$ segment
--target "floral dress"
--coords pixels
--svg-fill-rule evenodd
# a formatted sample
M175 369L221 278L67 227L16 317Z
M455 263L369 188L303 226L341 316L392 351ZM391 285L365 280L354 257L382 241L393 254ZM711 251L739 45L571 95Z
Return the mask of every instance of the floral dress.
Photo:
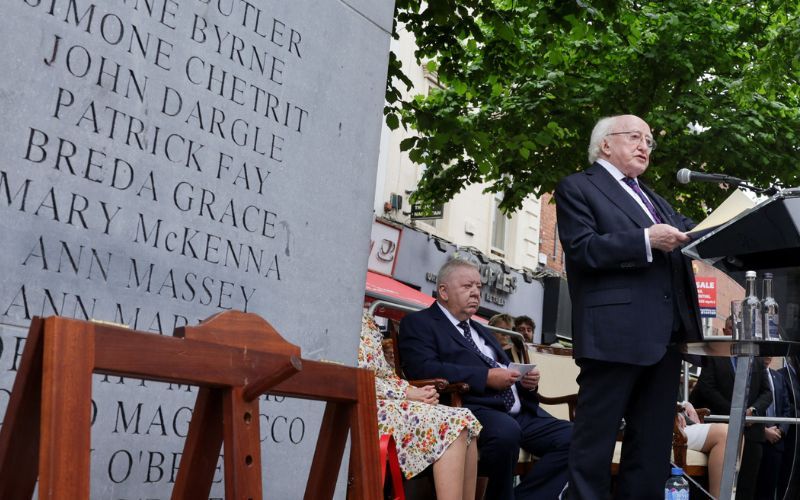
M439 458L450 444L455 441L464 428L468 430L468 441L477 436L482 427L469 409L429 404L406 399L406 393L409 383L399 378L384 356L381 340L381 334L371 315L364 313L358 356L359 367L372 369L375 373L378 414L378 425L379 435L391 433L398 447L398 457L401 468L406 478L414 477Z

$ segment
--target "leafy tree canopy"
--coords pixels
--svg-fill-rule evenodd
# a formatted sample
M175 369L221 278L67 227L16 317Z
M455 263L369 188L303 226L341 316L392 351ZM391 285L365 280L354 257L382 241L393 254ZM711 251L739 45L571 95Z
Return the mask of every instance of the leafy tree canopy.
M714 184L678 185L674 173L681 168L727 173L767 187L777 180L788 186L799 185L798 140L800 133L800 3L788 0L663 0L643 1L621 0L396 0L395 30L401 25L416 37L418 59L439 77L443 89L403 101L398 86L408 83L396 58L391 57L385 120L390 127L406 126L414 135L401 143L414 162L428 166L415 196L418 201L449 200L467 184L489 182L489 192L504 192L503 210L517 210L526 196L551 191L561 177L587 167L586 152L591 128L600 116L633 113L649 122L658 144L644 179L660 193L673 193L682 200L682 212L700 218L706 206L713 207L727 195Z

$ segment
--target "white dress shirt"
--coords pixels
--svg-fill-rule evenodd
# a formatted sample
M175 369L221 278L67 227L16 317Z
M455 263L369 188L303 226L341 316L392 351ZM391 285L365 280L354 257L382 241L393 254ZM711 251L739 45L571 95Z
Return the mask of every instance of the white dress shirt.
M497 361L497 356L492 347L487 344L483 338L471 326L468 321L470 336L478 348L483 354L492 359L501 367L508 368L508 366ZM519 413L521 409L521 404L517 389L516 384L512 384L511 389L514 396L514 404L508 413L514 415ZM457 329L460 334L464 331L457 325L461 322L456 318L445 308L437 301L436 303L448 319Z
M606 160L602 159L595 160L608 171L620 184L629 195L641 208L647 216L653 223L657 223L648 209L638 194L627 184L623 180L626 176L615 166ZM647 262L652 262L652 252L649 237L649 231L646 227L644 230L644 236L646 251ZM644 192L643 196L647 196ZM638 180L634 179L638 183Z

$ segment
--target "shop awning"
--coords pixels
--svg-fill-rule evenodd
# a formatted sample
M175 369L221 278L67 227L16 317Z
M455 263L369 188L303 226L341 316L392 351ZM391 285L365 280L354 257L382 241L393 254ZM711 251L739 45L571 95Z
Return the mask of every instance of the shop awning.
M402 283L390 277L370 271L368 271L366 283L366 295L370 302L373 300L384 300L414 307L426 308L434 302L434 298Z
M365 303L369 304L376 300L380 300L420 309L429 307L436 299L400 282L390 277L368 270L366 284ZM378 315L395 319L399 319L406 314L405 312L393 311L389 308L380 307L374 312ZM477 316L473 316L474 319L482 323L486 323L485 319Z

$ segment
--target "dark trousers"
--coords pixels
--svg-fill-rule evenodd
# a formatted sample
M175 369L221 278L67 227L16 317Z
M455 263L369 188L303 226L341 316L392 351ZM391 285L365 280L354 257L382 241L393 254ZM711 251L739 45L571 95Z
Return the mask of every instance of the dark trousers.
M596 500L610 497L611 475L610 471L617 433L622 417L626 422L616 496L620 498L643 500L663 498L665 482L670 473L670 454L675 406L678 394L681 359L677 353L668 351L660 361L650 366L643 366L584 359L577 362L581 369L578 379L579 390L573 434L569 455L569 500Z
M800 462L800 442L798 442L797 426L791 425L784 440L784 451L782 459L780 476L779 481L779 492L782 496L778 498L794 499L800 497Z
M783 446L777 446L767 442L762 442L762 456L759 468L757 486L757 496L758 500L774 500L777 492L779 495L778 498L782 498L782 492L777 491L781 466L783 451Z
M751 500L756 498L756 489L760 464L762 456L762 442L749 439L745 436L741 462L737 480L736 497L739 500Z
M537 406L536 412L524 408L516 417L500 411L484 407L469 407L484 427L478 439L479 461L478 474L489 478L485 498L493 500L530 499L553 500L557 498L567 481L567 459L572 430L572 423L555 418ZM538 456L538 461L517 487L513 489L513 471L517 463L520 447Z

